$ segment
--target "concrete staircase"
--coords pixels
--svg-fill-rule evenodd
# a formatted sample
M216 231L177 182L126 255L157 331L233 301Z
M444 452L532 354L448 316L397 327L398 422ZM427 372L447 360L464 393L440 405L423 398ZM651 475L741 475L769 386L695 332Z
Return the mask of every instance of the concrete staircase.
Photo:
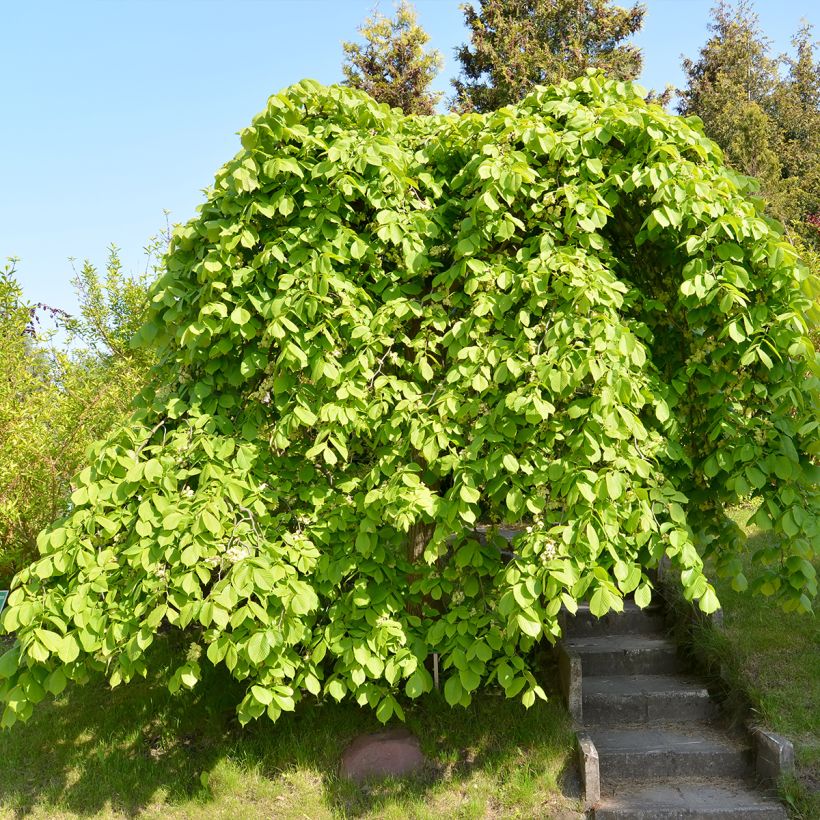
M755 783L751 740L743 734L734 735L725 729L703 683L681 673L675 645L666 638L662 611L655 606L642 611L632 602L625 602L624 613L595 618L586 607L580 607L575 616L564 619L564 639L559 647L562 683L572 713L576 720L588 803L594 820L670 820L674 818L721 818L725 820L784 820L788 817L782 804Z

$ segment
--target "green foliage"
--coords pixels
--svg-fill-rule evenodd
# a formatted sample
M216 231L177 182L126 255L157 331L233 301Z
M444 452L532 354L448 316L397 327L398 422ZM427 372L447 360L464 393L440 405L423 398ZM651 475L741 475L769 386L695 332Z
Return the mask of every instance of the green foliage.
M794 56L771 57L768 42L760 28L751 0L740 0L736 3L720 0L712 11L711 36L696 60L683 60L688 85L681 93L679 113L699 116L703 121L706 133L721 146L730 165L744 173L757 178L771 213L784 222L793 233L816 248L820 246L820 230L810 221L820 213L820 67L816 61L811 26L804 24L793 39Z
M15 572L37 558L36 536L46 525L69 510L70 480L86 460L86 449L127 418L134 395L143 386L154 355L146 351L134 352L128 348L128 339L146 318L148 282L154 275L155 248L148 255L149 266L143 277L124 277L115 248L111 248L105 278L87 261L76 278L81 313L75 317L52 311L57 324L66 332L66 345L56 348L52 333L42 331L38 315L50 309L25 303L11 264L0 275L0 407L0 569L0 587L7 587Z
M85 260L73 280L80 307L79 315L67 317L64 321L65 327L71 337L71 349L80 349L109 366L114 366L120 362L129 362L134 369L147 372L154 363L152 352L131 346L131 339L145 322L149 304L149 288L161 270L160 261L170 241L169 229L152 238L144 249L146 265L142 272L130 275L123 271L118 248L112 245L109 249L105 272L101 274L89 260Z
M471 42L457 49L456 56L461 65L461 76L453 81L456 93L453 107L459 111L488 112L519 101L538 84L556 83L562 79L573 79L592 67L601 70L613 79L632 80L640 73L642 58L638 47L622 42L641 29L646 8L637 3L626 9L614 4L609 0L481 0L476 11L475 4L465 3L462 7Z
M70 514L39 536L40 559L17 576L2 625L18 642L0 662L4 725L26 718L47 692L103 671L114 686L147 672L145 652L158 630L181 630L187 649L168 682L173 691L194 688L206 663L223 664L245 687L239 718L277 717L308 695L369 704L382 722L403 715L401 692L414 699L434 685L428 666L435 656L448 703L467 705L478 687L496 685L528 706L543 694L526 660L536 640L558 636L558 610L588 598L596 615L620 608L627 593L644 605L652 597L648 570L665 554L677 569L685 596L709 612L719 604L701 568L704 552L730 573L738 551L721 506L743 494L760 502L755 522L782 535L777 547L761 551L755 588L793 610L809 610L816 587L810 564L817 539L817 380L804 320L815 283L777 226L746 195L750 183L722 167L720 150L692 123L646 104L635 86L592 75L529 94L519 105L486 115L406 117L356 91L304 81L275 96L241 135L243 149L220 172L198 216L176 232L140 339L153 346L175 376L162 394L144 393L137 416L103 443L76 483ZM525 523L506 561L496 526L479 538L478 524Z
M358 30L365 41L365 45L349 42L342 43L346 59L343 69L346 84L367 93L377 101L400 109L406 114L431 114L443 94L430 91L429 87L442 67L442 57L437 50L424 50L430 37L418 23L414 7L406 0L399 0L394 20L375 12Z

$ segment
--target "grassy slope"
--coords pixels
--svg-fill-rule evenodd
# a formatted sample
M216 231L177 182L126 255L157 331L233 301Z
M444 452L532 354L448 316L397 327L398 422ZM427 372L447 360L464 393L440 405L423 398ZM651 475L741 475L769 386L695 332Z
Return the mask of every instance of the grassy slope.
M723 666L724 677L744 694L765 726L792 739L795 745L799 788L787 790L787 797L791 792L804 817L820 817L820 677L820 622L817 617L783 612L766 598L733 592L728 581L718 581L716 586L724 611L725 632L703 638L714 643L712 650ZM750 580L756 575L749 556L773 536L746 525L751 510L739 508L731 514L738 524L747 528L749 550L744 563L747 576Z
M435 695L406 707L407 724L418 735L432 765L417 778L360 789L335 777L341 749L357 734L381 728L370 711L347 704L308 704L274 724L264 720L242 730L235 722L233 708L238 699L238 684L213 670L195 693L173 698L159 681L138 682L112 691L100 682L68 691L54 702L41 706L29 723L0 734L0 817L138 816L171 818L226 817L320 818L346 816L390 818L420 817L513 817L556 816L578 807L559 793L558 781L573 749L569 724L557 694L526 712L519 704L488 693L479 696L468 710L451 709Z

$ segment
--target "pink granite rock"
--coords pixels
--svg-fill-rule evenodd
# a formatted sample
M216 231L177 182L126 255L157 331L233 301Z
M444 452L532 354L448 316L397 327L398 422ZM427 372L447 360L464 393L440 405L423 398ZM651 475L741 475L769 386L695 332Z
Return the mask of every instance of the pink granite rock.
M418 739L406 729L401 728L357 737L347 748L342 755L340 767L340 776L358 782L368 779L392 776L400 777L418 770L425 762Z

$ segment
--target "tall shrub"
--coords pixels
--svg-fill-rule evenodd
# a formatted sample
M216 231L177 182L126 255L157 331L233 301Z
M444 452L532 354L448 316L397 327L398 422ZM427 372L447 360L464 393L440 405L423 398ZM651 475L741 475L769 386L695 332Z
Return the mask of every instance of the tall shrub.
M719 605L702 568L706 552L742 586L735 539L721 505L748 494L760 504L755 520L781 537L756 557L765 568L755 589L791 609L808 610L816 588L811 560L817 539L817 380L806 376L815 363L804 318L814 283L796 254L698 126L646 103L634 86L593 75L531 93L518 105L483 116L405 117L353 90L302 82L276 96L242 133L242 151L221 169L199 214L175 234L141 339L173 366L166 391L143 394L139 415L103 443L76 483L70 514L40 535L41 558L18 575L2 625L18 642L0 661L5 726L27 717L44 694L103 671L114 685L147 672L148 649L159 629L183 630L187 650L168 682L173 690L197 685L201 663L223 664L248 687L238 717L278 716L308 695L369 703L382 721L402 712L399 691L414 698L433 686L427 663L437 653L449 703L466 705L478 686L496 685L528 706L542 693L526 662L535 641L559 635L558 611L587 598L595 615L621 609L626 594L643 606L651 599L650 569L668 555L687 597L708 613ZM507 561L497 523L524 523Z

